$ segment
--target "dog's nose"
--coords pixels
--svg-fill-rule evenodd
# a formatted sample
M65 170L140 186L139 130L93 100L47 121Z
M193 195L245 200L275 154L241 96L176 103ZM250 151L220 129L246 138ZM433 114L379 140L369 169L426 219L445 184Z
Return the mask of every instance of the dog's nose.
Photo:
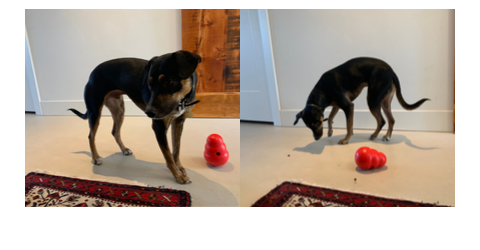
M153 118L156 114L157 113L152 110L147 110L145 111L146 115L150 118Z

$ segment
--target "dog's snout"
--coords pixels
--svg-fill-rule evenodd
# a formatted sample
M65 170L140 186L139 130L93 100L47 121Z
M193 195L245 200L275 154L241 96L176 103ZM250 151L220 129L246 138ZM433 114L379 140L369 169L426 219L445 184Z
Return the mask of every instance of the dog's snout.
M314 138L316 141L320 139L323 135L323 129L320 129L313 133L314 137Z
M145 114L150 118L151 118L155 117L156 113L156 111L151 109L149 109L145 111Z

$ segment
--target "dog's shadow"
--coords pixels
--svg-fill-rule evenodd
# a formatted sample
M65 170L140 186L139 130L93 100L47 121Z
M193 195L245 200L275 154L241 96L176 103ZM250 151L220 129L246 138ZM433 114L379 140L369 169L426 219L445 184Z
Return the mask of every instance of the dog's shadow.
M374 140L370 140L370 133L355 133L350 139L349 144L359 144L367 142L374 142L372 143L391 145L395 144L404 143L409 146L421 150L429 150L438 149L438 147L421 147L413 144L411 140L404 135L398 134L393 135L389 141L382 141L382 137L379 137ZM304 147L297 147L292 150L296 151L303 152L314 154L322 154L326 146L333 146L337 145L340 146L344 146L337 143L346 136L344 135L336 135L338 136L326 137L322 138L318 141L314 141L306 146Z
M192 206L199 207L223 207L238 206L239 204L234 195L225 187L217 183L190 169L186 168L187 174L192 182L189 184L181 184L177 183L172 174L165 163L148 162L136 159L134 155L125 156L121 153L115 153L102 159L102 165L92 165L92 173L104 176L113 176L146 184L152 187L163 188L169 188L186 191L190 193L192 200ZM91 153L86 151L72 152L76 154L84 154L88 156L90 162L91 158Z

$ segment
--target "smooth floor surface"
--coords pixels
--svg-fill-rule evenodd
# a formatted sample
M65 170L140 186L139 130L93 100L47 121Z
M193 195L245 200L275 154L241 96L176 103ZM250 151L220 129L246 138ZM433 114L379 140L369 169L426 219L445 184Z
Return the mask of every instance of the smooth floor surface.
M186 121L182 136L180 157L182 164L186 169L192 183L183 185L177 183L166 166L164 158L156 141L151 125L151 120L146 117L125 117L121 133L122 139L126 147L132 150L133 155L123 156L111 133L113 122L111 116L102 116L96 138L97 149L103 160L103 164L98 166L91 163L91 155L87 136L89 132L88 122L75 116L37 116L33 114L25 114L25 174L37 170L43 170L60 175L131 184L138 182L154 187L161 187L188 191L192 196L192 206L205 206L212 207L239 206L240 198L240 140L239 136L240 124L238 119L210 119L190 118ZM230 154L229 161L221 167L212 167L205 162L203 155L206 139L209 134L218 134L222 136ZM167 137L171 146L170 130Z
M338 141L344 138L347 129L335 128L332 137L322 137L319 141L315 141L310 130L304 127L276 127L272 125L264 124L241 122L240 128L241 136L241 179L240 183L241 195L240 206L250 206L256 201L278 185L285 181L294 180L309 184L360 193L371 194L384 197L395 198L454 206L455 202L455 134L447 133L394 131L391 140L385 143L381 139L387 130L382 130L375 141L368 140L374 130L355 130L349 144L339 146ZM357 167L354 158L355 152L362 146L373 148L385 154L387 158L386 166L378 169L365 171ZM324 136L328 133L325 128Z

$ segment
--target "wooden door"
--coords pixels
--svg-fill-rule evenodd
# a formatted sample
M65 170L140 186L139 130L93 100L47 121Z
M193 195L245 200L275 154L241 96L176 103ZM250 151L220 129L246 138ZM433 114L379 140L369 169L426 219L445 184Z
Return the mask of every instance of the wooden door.
M193 108L194 117L240 118L240 10L236 9L228 10L203 10L182 10L182 49L196 53L202 57L202 61L197 68L197 73L199 77L197 88L197 99L202 101Z

